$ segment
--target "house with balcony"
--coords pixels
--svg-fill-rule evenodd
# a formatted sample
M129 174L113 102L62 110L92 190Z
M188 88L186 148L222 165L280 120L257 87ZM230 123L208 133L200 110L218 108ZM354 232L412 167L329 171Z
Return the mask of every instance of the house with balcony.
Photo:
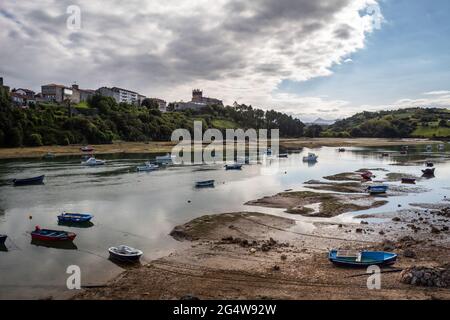
M70 100L73 93L73 92L72 88L69 88L63 85L55 84L49 84L41 86L41 92L42 98L44 101L61 103L65 101Z

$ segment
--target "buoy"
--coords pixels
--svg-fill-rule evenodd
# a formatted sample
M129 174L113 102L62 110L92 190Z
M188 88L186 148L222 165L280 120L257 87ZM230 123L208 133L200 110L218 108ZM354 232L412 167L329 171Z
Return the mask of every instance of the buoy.
M30 214L29 219L31 220L33 218Z

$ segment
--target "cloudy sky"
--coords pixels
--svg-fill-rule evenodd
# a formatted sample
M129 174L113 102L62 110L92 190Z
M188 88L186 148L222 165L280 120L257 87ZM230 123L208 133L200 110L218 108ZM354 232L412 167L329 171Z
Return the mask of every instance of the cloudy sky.
M274 108L297 116L304 120L341 118L360 111L419 105L450 106L450 21L447 16L450 10L450 0L219 0L212 1L202 0L127 0L39 0L1 0L0 5L0 74L11 87L27 87L38 91L43 83L59 83L69 85L75 81L83 88L96 89L102 86L117 86L131 89L148 96L164 98L168 101L189 100L192 88L202 88L207 96L219 98L230 104L236 101L264 108ZM67 8L72 5L79 6L81 26L77 28L72 15Z

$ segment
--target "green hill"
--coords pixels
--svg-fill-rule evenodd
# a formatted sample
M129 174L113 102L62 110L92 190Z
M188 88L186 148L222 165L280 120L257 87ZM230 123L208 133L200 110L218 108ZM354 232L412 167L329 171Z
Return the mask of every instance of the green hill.
M437 108L408 108L398 110L374 112L363 112L337 122L322 133L322 136L329 137L366 137L397 138L413 137L422 138L450 138L450 110Z

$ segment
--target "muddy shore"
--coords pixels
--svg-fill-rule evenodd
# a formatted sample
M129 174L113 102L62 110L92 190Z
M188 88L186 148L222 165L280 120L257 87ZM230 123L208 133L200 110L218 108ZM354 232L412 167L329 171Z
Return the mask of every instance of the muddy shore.
M300 139L280 139L280 149L287 150L297 150L304 147L313 148L325 146L330 147L345 147L358 146L362 147L379 146L421 145L439 142L422 139L370 139L366 138L358 139L328 138L304 138ZM156 142L152 141L147 143L141 142L117 142L105 145L93 145L96 154L115 154L122 153L126 154L147 153L163 153L170 152L176 143L170 142ZM29 158L35 158L42 157L49 152L58 156L81 155L80 149L81 145L71 145L69 146L50 146L34 147L12 148L0 148L0 159Z

